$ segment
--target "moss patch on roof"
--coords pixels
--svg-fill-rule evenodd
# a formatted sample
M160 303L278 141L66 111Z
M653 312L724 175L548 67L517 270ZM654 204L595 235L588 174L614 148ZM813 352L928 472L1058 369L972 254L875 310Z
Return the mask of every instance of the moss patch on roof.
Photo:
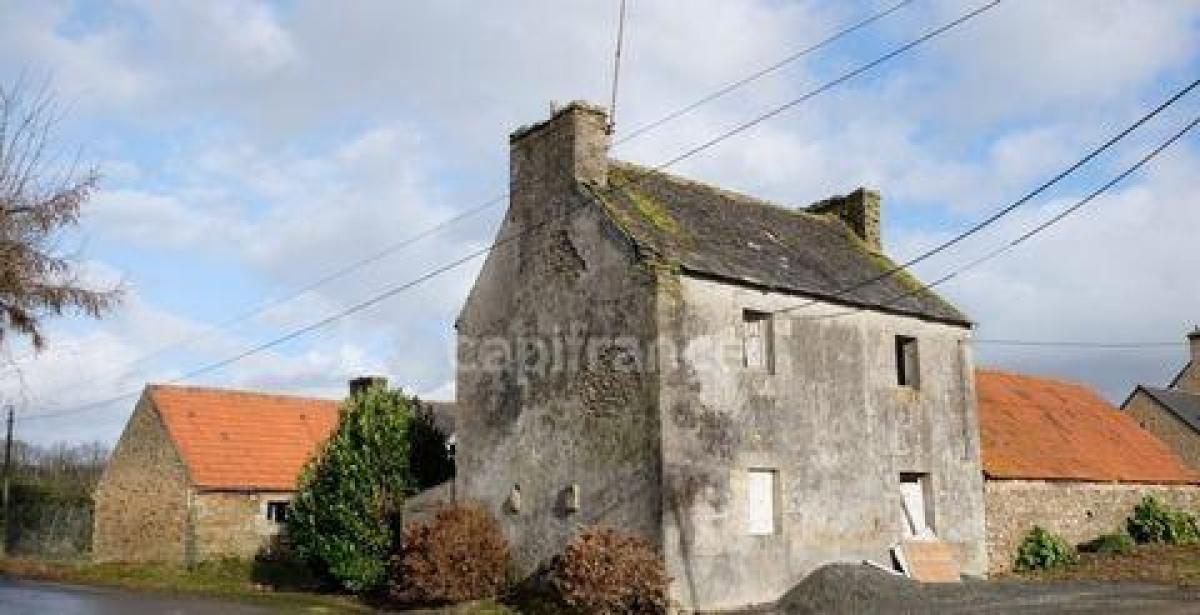
M871 248L836 217L786 207L691 180L617 161L610 161L608 188L598 188L592 192L612 220L646 253L678 265L681 270L852 304L969 326L968 318L905 270L883 275L896 267L888 257ZM877 277L881 278L869 284L862 283Z

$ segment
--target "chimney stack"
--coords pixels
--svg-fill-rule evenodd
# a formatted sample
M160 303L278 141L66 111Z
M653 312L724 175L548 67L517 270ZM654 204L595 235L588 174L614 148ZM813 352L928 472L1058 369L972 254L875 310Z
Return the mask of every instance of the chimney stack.
M536 124L519 129L510 135L510 190L514 205L521 207L520 200L543 200L538 196L567 194L573 183L579 181L603 187L607 182L609 140L607 112L603 108L580 101L575 101L554 109L550 118ZM543 210L547 204L539 202L536 207Z
M354 377L349 382L349 393L351 397L355 396L374 387L386 388L387 384L387 378L383 376L373 375Z
M879 192L861 187L846 196L835 196L818 202L808 207L808 211L817 214L833 214L843 221L849 228L873 250L878 253L882 252L880 225L880 208L881 198Z

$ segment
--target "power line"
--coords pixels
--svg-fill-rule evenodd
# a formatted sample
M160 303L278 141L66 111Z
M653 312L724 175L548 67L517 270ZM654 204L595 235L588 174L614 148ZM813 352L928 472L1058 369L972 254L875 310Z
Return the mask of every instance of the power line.
M846 36L890 15L911 3L915 0L904 0L841 29L821 40L797 51L776 62L754 72L747 76L730 83L665 116L636 128L613 145L625 143L693 111L701 106L718 99L759 79L779 70L803 57L821 49Z
M1089 162L1185 96L1200 84L1199 79L1194 81L1130 125L1091 151L1068 167L1012 203L1002 208L966 230L909 260L832 294L831 298L841 298L847 294L886 279L950 248L994 223L1030 201ZM773 313L785 313L805 308L817 304L820 300L814 299L802 303L777 310Z
M610 134L615 130L619 80L621 64L621 59L624 37L624 29L626 17L626 0L619 0L619 11L617 33L615 48L610 104L609 111L609 122L608 129Z
M1051 227L1105 193L1137 171L1177 142L1200 123L1200 116L1197 116L1137 161L1069 207L1004 244L999 248L954 270L931 283L921 285L916 288L891 298L876 307L886 307L906 298L924 293L955 278L956 276L1000 255ZM1179 346L1179 342L1167 343L1150 342L1128 343L1082 343L1075 343L1083 347L1114 348L1144 347L1170 345ZM979 340L975 343L989 343L999 345L1025 345L1029 346L1044 345L1067 345L1071 343L1058 343L1010 340ZM840 312L809 317L813 319L838 318L858 313L870 308L866 306Z
M194 335L165 344L129 362L119 379L132 375L135 368L176 349L186 347L214 333L255 317L369 265L384 259L421 240L438 233L459 222L493 207L508 197L508 192L503 192L468 210L331 272L303 286L298 287L279 297L262 302ZM838 31L827 37L741 79L725 86L654 121L637 129L616 142L615 145L630 141L702 106L724 96L785 66L883 18L911 3L915 0L904 0ZM615 120L615 111L620 54L625 8L622 0L619 18L619 31L613 81L613 101L610 110L610 121ZM21 360L38 358L34 352Z
M632 179L618 184L610 183L606 191L611 193L620 188L632 185L653 173L662 170L709 149L720 143L805 102L812 98L872 69L942 34L999 5L1002 0L993 0L933 30L801 95L771 110L720 134L656 166L641 172ZM443 265L400 285L391 287L365 300L309 324L257 345L230 357L208 364L184 374L171 382L189 379L227 366L245 358L296 338L368 308L492 251L557 219L549 217L535 225ZM97 402L90 403L61 411L32 415L23 420L32 420L69 415L139 395L138 390ZM564 218L574 214L574 210L568 209Z
M1040 347L1094 349L1131 349L1164 348L1176 349L1187 344L1183 342L1105 342L1083 341L1054 341L1032 340L996 339L974 339L969 341L974 344L1000 346L1027 347Z
M1069 215L1077 211L1138 170L1193 129L1200 121L1200 116L1198 116L1134 164L1068 208L997 248L942 277L929 286L935 286L949 281L959 275L997 257L1061 221Z

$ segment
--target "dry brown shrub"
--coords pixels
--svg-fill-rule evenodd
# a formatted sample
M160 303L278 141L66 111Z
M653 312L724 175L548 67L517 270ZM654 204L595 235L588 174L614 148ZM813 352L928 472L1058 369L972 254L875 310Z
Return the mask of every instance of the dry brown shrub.
M568 610L589 615L646 614L665 613L668 605L667 588L669 582L661 556L649 542L642 538L609 527L591 527L585 529L573 539L553 563L549 572L549 585L557 600Z
M392 599L405 604L447 604L494 597L505 588L510 561L508 542L494 519L480 507L472 505L451 505L439 510L430 521L409 523L405 528L400 553L394 557L390 594Z

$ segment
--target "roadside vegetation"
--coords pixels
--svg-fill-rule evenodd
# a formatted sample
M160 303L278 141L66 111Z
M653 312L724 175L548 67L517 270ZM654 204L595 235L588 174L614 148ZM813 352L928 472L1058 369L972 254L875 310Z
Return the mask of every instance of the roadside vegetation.
M1041 527L1034 527L1020 546L1014 566L1016 576L1027 579L1063 581L1074 580L1139 582L1193 587L1200 586L1200 532L1195 515L1169 506L1149 494L1137 504L1123 527L1074 547L1070 546L1062 537Z

